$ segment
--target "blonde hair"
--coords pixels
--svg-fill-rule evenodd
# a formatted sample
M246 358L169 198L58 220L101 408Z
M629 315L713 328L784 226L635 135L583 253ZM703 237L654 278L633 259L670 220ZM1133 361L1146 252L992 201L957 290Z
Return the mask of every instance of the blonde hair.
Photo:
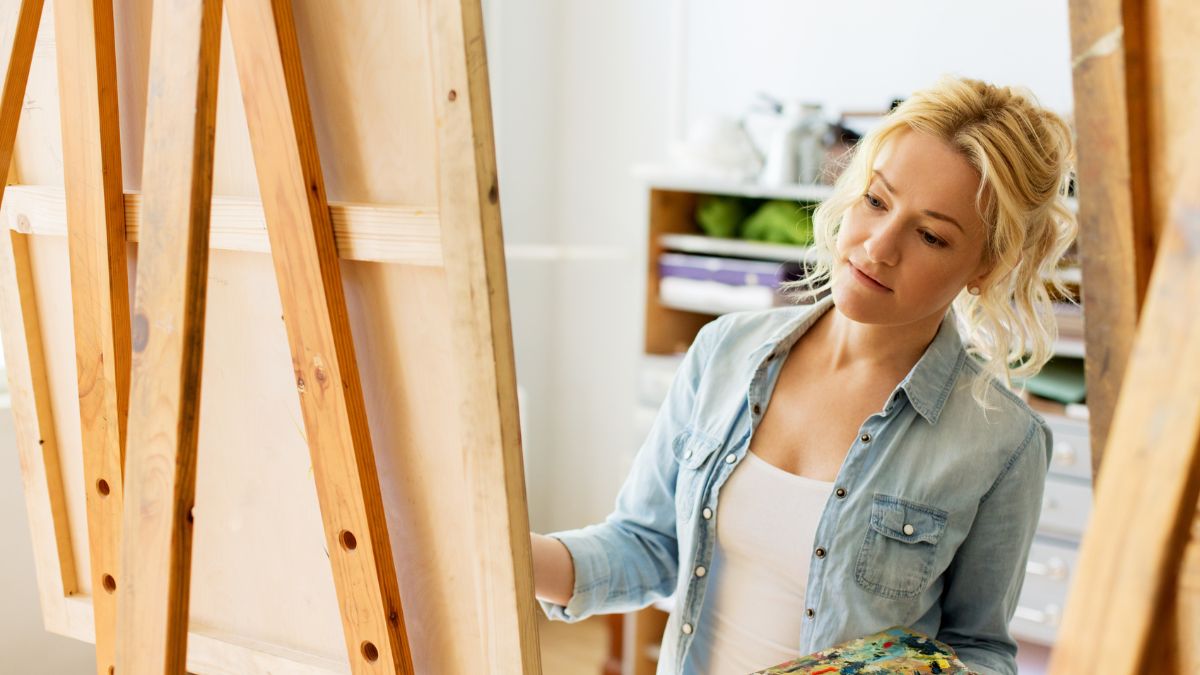
M785 293L794 300L815 299L831 287L836 238L844 214L861 199L870 182L875 158L887 141L905 130L915 130L942 139L958 150L981 175L974 205L986 227L984 258L991 271L982 282L978 297L962 290L952 303L967 352L979 358L986 377L976 378L972 396L986 409L989 384L997 379L1012 387L1012 378L1036 375L1053 355L1053 345L1058 333L1048 286L1060 297L1071 297L1054 271L1076 237L1078 223L1066 200L1074 165L1074 144L1070 127L1061 116L1040 106L1031 92L953 76L944 76L931 87L914 93L860 140L830 194L813 212L816 255L806 278L783 285Z

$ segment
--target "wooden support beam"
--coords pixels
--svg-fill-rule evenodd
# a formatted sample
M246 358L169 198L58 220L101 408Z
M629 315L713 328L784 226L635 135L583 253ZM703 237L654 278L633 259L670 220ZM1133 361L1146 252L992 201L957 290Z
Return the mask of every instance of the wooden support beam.
M123 495L123 459L129 391L129 307L122 197L122 179L112 0L59 0L54 7L65 188L68 195L67 216L80 414L86 493L92 594L96 612L97 673L108 675L115 661L116 589L120 582L119 557Z
M338 599L351 668L353 673L411 673L412 658L405 630L398 585L334 240L291 7L287 0L227 0L226 8L288 337Z
M478 0L423 0L433 67L433 97L438 146L439 196L443 251L461 399L458 415L467 483L463 492L470 503L477 564L476 613L487 630L480 638L483 660L499 672L541 673L532 567L510 318L482 14Z
M56 607L64 597L78 592L76 563L72 546L57 438L55 430L40 327L30 265L27 237L11 231L0 236L0 335L3 339L6 368L20 462L38 576L39 590L43 607Z
M185 673L193 525L191 509L194 500L204 328L221 10L220 0L156 0L153 14L144 170L146 233L140 245L133 331L133 387L130 406L127 495L121 562L125 580L119 589L119 639L116 653L117 673Z
M1191 161L1191 172L1179 181L1170 218L1165 228L1111 430L1105 463L1096 483L1096 499L1073 579L1064 621L1055 644L1051 673L1103 673L1117 675L1151 672L1176 672L1158 660L1175 639L1170 629L1176 607L1171 597L1180 577L1180 566L1200 495L1200 352L1200 313L1191 310L1200 304L1200 161Z
M1151 214L1151 196L1147 64L1141 0L1070 0L1071 45L1078 155L1079 231L1078 241L1083 279L1083 303L1086 310L1086 376L1094 476L1099 470L1127 364L1154 259L1156 241Z
M78 592L76 563L71 543L62 475L45 368L45 361L26 238L12 231L5 236L0 236L0 325L19 456L30 523L42 607L55 606L62 597ZM6 194L14 146L43 8L43 0L21 0L11 34L0 35L0 45L11 45L0 68L5 73L0 98L0 202Z
M436 207L331 203L329 207L338 257L342 259L437 267L442 265L439 215ZM270 251L266 220L261 202L256 199L222 196L215 196L212 203L209 248L266 253ZM9 206L9 228L24 234L47 235L66 235L65 193L61 188L46 186L13 186L9 187L5 203ZM143 230L143 194L127 193L124 198L126 238L129 242L140 242Z

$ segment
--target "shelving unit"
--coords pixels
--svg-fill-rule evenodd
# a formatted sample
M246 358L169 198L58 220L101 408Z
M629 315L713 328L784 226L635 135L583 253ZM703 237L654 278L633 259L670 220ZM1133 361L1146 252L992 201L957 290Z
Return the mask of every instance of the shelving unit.
M700 305L666 303L660 298L659 259L663 252L672 252L784 262L812 262L820 255L812 248L708 237L695 226L695 206L704 195L728 195L766 199L818 201L830 195L831 187L822 185L770 187L674 175L655 167L639 167L634 173L647 184L649 199L649 221L647 233L644 357L639 390L640 407L637 418L642 426L648 427L673 375L679 357L688 347L701 327L719 313ZM1016 638L1043 645L1052 644L1091 502L1091 472L1087 420L1043 409L1039 410L1051 426L1056 440L1054 459L1047 479L1042 518L1027 567L1026 582L1011 629ZM664 602L625 616L626 654L633 655L633 673L653 673L657 643L671 603ZM1084 357L1084 341L1065 337L1055 342L1055 353L1061 356ZM1078 266L1062 270L1061 280L1076 287L1082 280ZM1087 411L1084 406L1071 406L1075 410Z

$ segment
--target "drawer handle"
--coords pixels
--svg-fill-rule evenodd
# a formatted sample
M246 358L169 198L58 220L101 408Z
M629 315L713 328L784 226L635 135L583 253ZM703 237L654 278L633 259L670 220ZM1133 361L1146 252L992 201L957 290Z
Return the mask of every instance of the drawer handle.
M1069 571L1067 564L1060 558L1056 556L1051 558L1045 563L1031 561L1027 563L1027 574L1031 575L1047 577L1053 579L1066 579Z
M1074 466L1076 457L1075 449L1068 443L1064 442L1060 442L1055 444L1053 456L1056 464L1067 466Z
M1034 609L1020 606L1016 609L1014 617L1022 620L1053 627L1058 625L1060 620L1060 608L1056 605L1047 605L1044 611Z

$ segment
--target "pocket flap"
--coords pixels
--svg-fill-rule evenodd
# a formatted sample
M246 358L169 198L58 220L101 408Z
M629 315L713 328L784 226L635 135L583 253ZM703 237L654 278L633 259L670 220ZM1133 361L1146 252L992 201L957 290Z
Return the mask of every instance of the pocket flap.
M871 528L883 535L907 543L925 542L931 544L936 544L945 528L948 515L946 511L889 495L876 494L873 501L870 522Z
M694 430L689 430L681 433L673 445L673 454L681 466L691 469L696 469L703 465L710 455L720 447L720 443Z

